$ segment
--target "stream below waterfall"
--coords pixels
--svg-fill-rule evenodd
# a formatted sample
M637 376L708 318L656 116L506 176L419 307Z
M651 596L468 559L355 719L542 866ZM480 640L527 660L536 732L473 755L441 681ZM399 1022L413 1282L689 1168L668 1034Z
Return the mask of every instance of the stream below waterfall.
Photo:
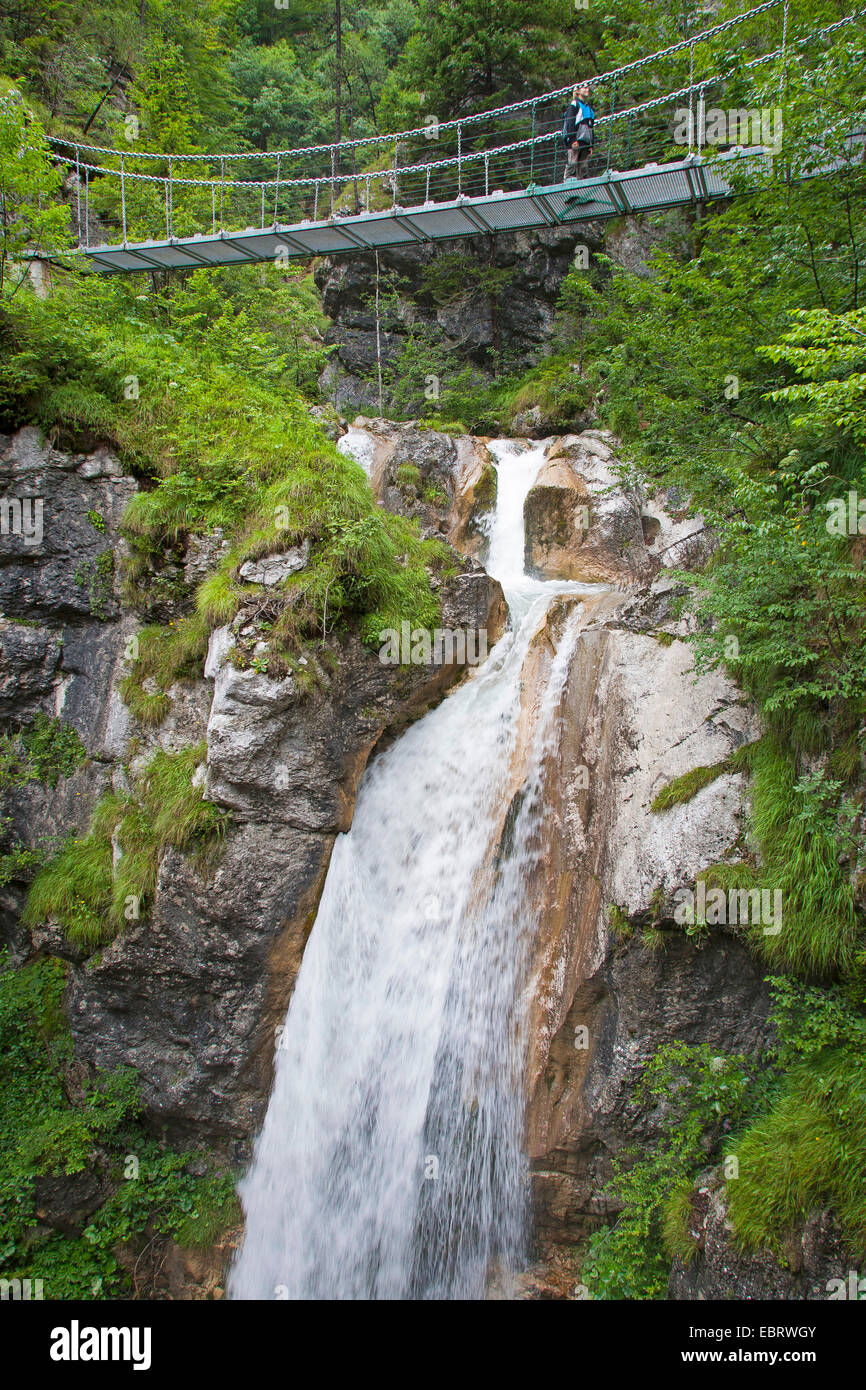
M228 1284L232 1298L345 1299L476 1298L525 1262L529 1185L524 1143L524 1071L528 953L535 927L526 899L526 878L543 853L543 773L557 736L556 715L580 624L576 603L563 628L544 688L529 714L522 706L523 671L532 640L550 603L562 593L597 594L601 586L533 580L524 573L523 503L544 460L546 443L492 442L499 482L486 568L502 583L512 622L483 665L369 765L359 787L351 830L337 837L319 907L277 1049L273 1091L251 1166L241 1186L247 1232Z

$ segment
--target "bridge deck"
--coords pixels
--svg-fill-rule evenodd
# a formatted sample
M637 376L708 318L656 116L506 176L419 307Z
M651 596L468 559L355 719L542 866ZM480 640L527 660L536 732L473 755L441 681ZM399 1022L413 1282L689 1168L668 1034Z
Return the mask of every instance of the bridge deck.
M724 162L746 160L765 165L772 156L761 146L733 149L708 161L696 155L671 163L647 165L627 172L609 171L599 176L513 192L494 191L486 195L383 211L337 216L330 219L165 240L82 248L80 252L101 273L118 273L174 268L190 268L367 251L377 248L519 230L572 225L626 214L658 211L729 195L733 190L724 177Z

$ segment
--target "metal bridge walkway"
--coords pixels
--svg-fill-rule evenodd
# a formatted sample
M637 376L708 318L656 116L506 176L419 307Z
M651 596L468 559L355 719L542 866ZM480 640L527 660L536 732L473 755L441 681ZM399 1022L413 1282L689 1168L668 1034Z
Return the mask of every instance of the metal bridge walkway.
M288 150L182 154L90 145L56 136L48 138L76 193L77 256L104 275L284 260L324 254L338 255L487 234L567 226L634 213L654 212L731 196L735 190L760 185L781 150L781 106L789 61L818 61L824 40L866 17L866 6L817 29L788 34L789 0L764 0L753 8L592 79L594 103L609 108L595 120L596 143L588 178L563 182L562 106L571 89L561 89L495 109L398 132ZM861 131L825 151L822 145L799 159L799 177L828 174L864 157ZM106 216L119 224L117 244L92 245L91 192ZM733 76L739 96L751 90L755 108L721 108ZM656 70L674 86L634 104L627 93L634 78L642 90L663 83ZM761 53L743 63L727 44L744 42L750 27ZM781 46L766 48L766 23L781 18ZM714 123L720 116L727 132L717 138Z
M207 267L373 250L394 246L529 229L566 226L633 213L657 211L731 195L732 189L724 176L726 163L748 161L753 166L770 164L771 154L760 146L729 151L709 162L696 154L669 164L650 164L628 172L609 171L599 176L513 192L496 191L482 196L462 196L452 201L391 208L385 211L333 216L323 221L305 221L283 225L114 246L83 248L81 252L99 272L118 273L158 269Z

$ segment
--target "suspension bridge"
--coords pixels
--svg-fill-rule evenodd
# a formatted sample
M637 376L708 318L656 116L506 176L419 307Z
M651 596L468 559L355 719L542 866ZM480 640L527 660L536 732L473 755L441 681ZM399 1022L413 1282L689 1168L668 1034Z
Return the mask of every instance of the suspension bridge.
M866 8L805 34L789 32L789 0L769 1L659 51L590 79L597 114L592 161L579 179L568 178L560 124L571 87L444 123L432 117L416 129L290 150L202 154L171 154L105 147L51 137L55 158L66 167L73 193L79 255L104 274L208 267L358 252L502 232L565 226L722 199L771 170L775 148L761 113L743 103L757 92L764 108L782 101L789 63L805 57L809 47L864 16ZM744 63L725 47L730 40L764 35L767 17L781 20L781 45ZM863 156L863 137L849 137L847 150L809 171L817 174ZM95 242L94 231L108 220L116 221L121 239L109 245ZM723 141L709 139L709 117L725 116ZM645 94L663 84L665 95Z

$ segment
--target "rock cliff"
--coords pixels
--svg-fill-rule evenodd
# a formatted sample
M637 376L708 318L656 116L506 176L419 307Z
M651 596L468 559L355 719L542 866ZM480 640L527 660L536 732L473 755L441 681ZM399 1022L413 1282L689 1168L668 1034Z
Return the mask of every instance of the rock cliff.
M128 644L139 622L121 607L115 570L124 549L116 527L135 485L109 450L81 456L56 451L32 428L0 443L7 492L43 498L44 535L29 546L24 536L5 535L0 580L8 596L0 631L0 692L8 727L26 727L40 709L75 727L90 755L82 767L52 790L33 782L7 791L8 835L27 848L85 830L98 798L107 788L118 788L160 748L173 752L206 740L206 797L231 815L230 829L211 869L172 848L162 858L152 909L97 953L71 947L50 921L27 934L17 921L27 877L13 878L3 889L4 933L21 961L37 950L66 954L72 961L66 1004L78 1056L107 1069L122 1063L136 1067L151 1117L173 1131L247 1140L259 1123L270 1086L274 1032L285 1013L336 834L349 826L359 777L377 741L423 713L461 673L454 661L432 666L386 666L349 631L330 638L311 691L290 675L277 680L230 661L236 633L217 630L201 677L172 687L170 713L156 729L140 726L119 697ZM486 630L491 646L502 630L505 614L500 587L469 559L441 584L443 627ZM185 567L199 577L219 551L193 537L186 544Z
M377 337L373 288L377 274L374 258L368 254L348 259L323 258L315 273L325 312L333 321L326 337L337 349L322 378L322 390L344 414L375 409L378 400L377 361L379 354L386 369L396 361L411 329L425 329L436 337L449 361L470 365L482 376L490 351L506 346L520 368L537 362L552 332L558 295L578 243L596 251L602 246L602 227L588 224L579 230L563 228L502 234L494 238L470 238L445 249L445 254L459 257L466 269L455 283L438 290L429 273L442 256L435 244L392 248L379 253L381 283L395 286L397 303ZM507 292L491 295L477 271L492 267L499 271Z
M261 1119L271 1080L275 1030L284 1015L315 913L335 836L349 826L359 777L376 747L444 695L458 668L385 667L350 631L332 636L312 690L231 661L239 624L215 631L201 675L171 689L171 711L157 730L139 727L117 693L136 619L120 603L114 565L124 551L117 524L135 485L109 451L63 454L30 428L0 443L7 495L42 496L53 521L38 544L6 535L0 573L5 615L0 628L0 698L6 728L29 724L38 710L63 717L81 736L90 757L53 790L28 783L8 796L9 825L25 844L83 829L98 797L154 752L206 741L205 795L232 817L225 842L210 869L172 848L161 859L153 907L98 953L70 948L50 921L27 934L16 920L27 877L7 882L2 899L4 935L20 961L37 951L60 952L72 960L67 1005L78 1056L106 1068L126 1062L139 1070L149 1115L172 1133L192 1133L243 1154ZM609 1212L601 1194L620 1149L657 1136L665 1115L635 1108L631 1095L640 1067L664 1040L702 1041L721 1051L756 1051L767 1038L767 997L761 970L736 934L724 928L693 938L672 924L671 896L707 865L725 857L743 834L746 789L741 774L725 773L685 803L655 814L649 804L661 785L701 764L716 763L756 734L755 714L732 685L718 673L694 677L667 567L712 542L672 494L650 498L619 481L613 437L592 430L546 442L546 464L527 502L527 559L540 574L605 582L593 597L567 596L552 608L535 644L525 696L529 710L565 616L578 605L581 627L559 709L559 739L546 771L547 844L528 893L542 927L532 949L527 1118L540 1289L551 1291L559 1261ZM359 417L339 445L364 465L380 504L415 519L425 533L447 539L465 558L441 589L444 626L485 628L494 642L505 620L501 591L480 566L497 479L486 441ZM672 1274L671 1297L713 1296L732 1275L722 1213L709 1195L700 1262ZM195 579L214 564L220 545L191 536L182 561ZM782 1297L774 1263L736 1274ZM622 923L654 926L656 950L636 932L611 933L612 908Z

